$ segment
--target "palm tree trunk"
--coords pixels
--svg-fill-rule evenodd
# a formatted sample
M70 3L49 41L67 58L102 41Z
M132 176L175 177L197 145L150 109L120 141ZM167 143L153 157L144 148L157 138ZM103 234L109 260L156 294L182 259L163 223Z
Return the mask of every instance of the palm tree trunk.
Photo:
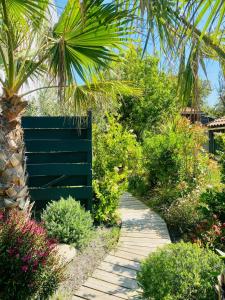
M28 199L28 189L26 185L26 175L24 153L23 130L21 126L21 117L24 112L27 105L27 102L21 100L21 98L16 95L12 97L2 97L0 100L0 167L0 209L9 209L14 207L18 207L22 208Z

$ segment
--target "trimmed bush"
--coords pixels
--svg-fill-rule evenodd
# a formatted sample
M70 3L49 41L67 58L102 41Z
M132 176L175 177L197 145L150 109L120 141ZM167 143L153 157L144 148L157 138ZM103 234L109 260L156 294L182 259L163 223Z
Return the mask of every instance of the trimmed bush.
M29 219L28 215L24 212L13 210L4 222L5 216L0 212L0 299L8 300L15 299L13 300L36 299L46 299L55 292L59 283L62 278L62 274L61 267L58 262L58 258L55 251L56 242L48 238L46 230L33 220Z
M60 201L54 201L48 204L42 215L42 219L50 237L55 238L62 243L73 244L77 248L81 248L88 244L92 236L93 230L93 221L90 212L86 211L80 204L71 197L67 199L61 198Z
M181 243L167 245L153 253L142 263L140 271L138 274L138 283L143 289L143 298L151 300L211 300L215 298L215 294L214 287L217 281L217 277L221 272L224 266L224 265L220 258L213 252L209 250L201 248L195 244L181 242Z

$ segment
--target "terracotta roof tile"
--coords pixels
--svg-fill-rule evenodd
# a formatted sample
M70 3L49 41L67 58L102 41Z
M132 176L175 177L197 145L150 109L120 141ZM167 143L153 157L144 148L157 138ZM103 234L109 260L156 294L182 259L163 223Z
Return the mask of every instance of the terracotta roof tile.
M219 118L209 123L207 126L211 128L223 126L225 126L225 116L220 118Z

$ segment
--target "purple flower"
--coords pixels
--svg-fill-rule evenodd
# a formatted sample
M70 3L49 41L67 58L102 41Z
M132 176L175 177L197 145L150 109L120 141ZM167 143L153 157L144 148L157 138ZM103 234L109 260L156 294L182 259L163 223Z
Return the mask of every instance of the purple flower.
M4 215L3 212L0 212L0 220L3 220L4 219Z
M23 272L27 272L28 270L28 266L27 265L23 265L21 268L21 269Z
M13 256L16 252L16 248L11 248L7 250L8 254L11 256Z
M31 260L32 256L30 255L25 255L22 259L23 262L27 262Z

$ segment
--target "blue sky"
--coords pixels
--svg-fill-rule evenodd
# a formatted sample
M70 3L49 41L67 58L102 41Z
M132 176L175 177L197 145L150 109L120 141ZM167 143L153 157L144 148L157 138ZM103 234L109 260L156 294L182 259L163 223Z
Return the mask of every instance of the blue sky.
M217 62L207 61L206 64L206 66L208 78L210 82L212 90L212 92L209 96L207 100L208 104L212 106L212 105L216 104L217 100L218 100L218 96L217 92L218 86L219 66ZM57 6L59 11L64 7L67 0L55 0ZM201 70L200 73L200 77L203 79L205 79L205 75L204 74Z

